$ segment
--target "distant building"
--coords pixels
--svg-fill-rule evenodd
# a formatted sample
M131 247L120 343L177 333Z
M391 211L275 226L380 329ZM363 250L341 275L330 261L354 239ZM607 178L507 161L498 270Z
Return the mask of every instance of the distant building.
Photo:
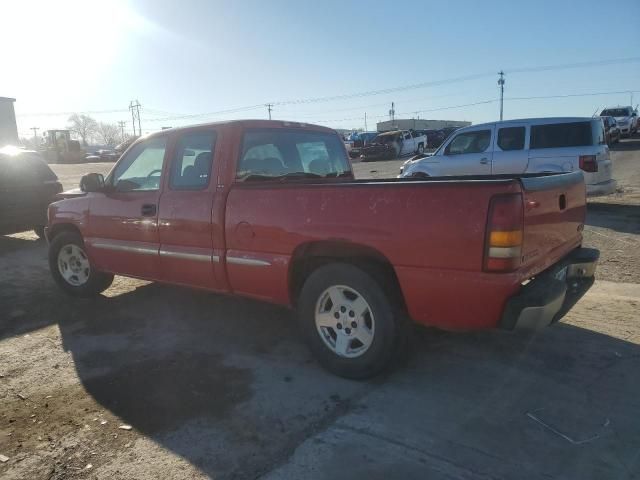
M0 97L0 147L7 145L17 145L19 141L14 106L15 98Z
M444 120L412 119L396 119L393 121L390 120L377 123L377 131L382 132L396 130L424 130L439 129L447 127L462 127L471 125L471 122L466 121Z

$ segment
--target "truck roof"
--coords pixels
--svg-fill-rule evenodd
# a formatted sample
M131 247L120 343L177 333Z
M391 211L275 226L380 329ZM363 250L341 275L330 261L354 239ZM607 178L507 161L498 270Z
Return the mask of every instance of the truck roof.
M157 136L167 133L217 126L237 125L246 128L301 128L333 133L336 131L327 127L307 123L290 121L276 120L248 119L238 119L236 120L229 120L214 122L209 122L184 126L170 128L150 133L146 138Z

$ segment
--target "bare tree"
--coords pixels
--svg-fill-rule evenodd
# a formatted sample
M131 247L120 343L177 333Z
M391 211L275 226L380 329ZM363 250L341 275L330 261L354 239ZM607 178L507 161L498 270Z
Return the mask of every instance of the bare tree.
M84 146L86 146L89 139L97 132L98 124L96 120L89 116L82 114L73 114L68 118L69 125L69 129L80 137Z
M118 144L120 140L120 130L116 124L112 124L101 122L97 124L96 132L99 140L104 144L110 146L114 146Z

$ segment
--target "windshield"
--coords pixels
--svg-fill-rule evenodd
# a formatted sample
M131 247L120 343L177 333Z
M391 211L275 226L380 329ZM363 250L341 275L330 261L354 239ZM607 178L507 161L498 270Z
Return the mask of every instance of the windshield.
M616 108L614 109L606 109L602 111L601 116L623 117L630 116L631 114L630 109L626 108Z

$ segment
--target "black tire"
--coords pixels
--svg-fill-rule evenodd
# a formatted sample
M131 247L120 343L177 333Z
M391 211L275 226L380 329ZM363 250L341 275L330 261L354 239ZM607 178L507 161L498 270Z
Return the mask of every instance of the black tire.
M318 268L306 280L299 297L298 308L298 319L302 333L319 363L327 370L341 377L352 379L364 379L372 377L392 366L399 346L405 343L401 340L407 331L403 327L403 318L376 280L366 272L352 265L340 263L333 263ZM317 330L315 318L317 305L325 292L332 286L343 286L357 291L367 303L375 323L373 338L368 349L354 359L340 356L327 345Z
M49 264L51 273L54 280L61 289L66 293L73 296L82 297L90 297L98 295L109 287L113 281L114 275L98 271L91 267L89 271L88 280L81 285L73 285L67 282L60 272L58 265L58 257L61 250L70 245L74 245L80 248L84 253L84 243L82 238L78 233L70 232L62 232L54 237L51 242L49 248Z
M35 234L41 239L45 237L45 226L43 225L37 225L39 226L35 226L33 230L34 230Z

